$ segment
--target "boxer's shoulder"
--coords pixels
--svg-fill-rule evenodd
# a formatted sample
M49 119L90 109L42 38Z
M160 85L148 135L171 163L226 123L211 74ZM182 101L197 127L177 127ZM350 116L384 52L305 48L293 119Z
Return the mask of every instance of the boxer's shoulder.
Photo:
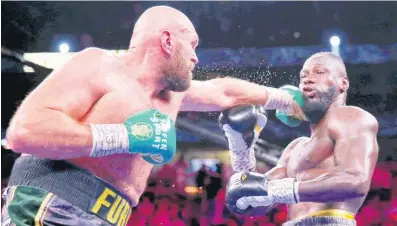
M341 133L349 133L360 130L366 130L377 131L378 127L378 123L376 118L370 113L358 107L352 106L344 106L336 108L330 110L328 115L327 126L328 130L332 132Z
M110 56L112 55L108 54L106 50L94 47L89 47L79 52L72 57L72 59L80 58L78 59L80 60L83 58L91 59L95 59L106 56Z
M80 73L75 73L79 75L94 71L98 68L98 62L102 62L104 57L106 57L110 58L103 49L97 48L87 48L77 53L73 56L61 67L57 70L54 71L58 72L61 71L65 71L69 74L67 75L70 76L70 70L76 71L74 70L78 69Z
M69 73L69 69L74 71L77 69L79 73L76 73L77 76L85 78L97 84L102 84L99 86L108 85L112 88L115 84L117 85L125 83L125 81L120 81L120 79L114 79L121 76L109 76L112 75L119 75L125 73L120 70L120 66L117 56L112 53L108 50L103 49L94 47L90 47L83 50L74 55L65 67L64 70ZM94 77L96 79L88 79Z
M309 137L303 136L301 137L299 137L292 141L288 146L290 146L292 148L299 144L299 143L304 142L310 139Z
M361 108L354 106L343 106L336 108L332 109L329 113L329 121L332 122L342 122L347 124L352 123L363 123L368 124L366 123L372 124L377 122L376 118L370 113Z
M85 53L92 54L104 53L108 52L104 49L103 49L96 47L90 47L86 48L83 50L79 52L81 53Z

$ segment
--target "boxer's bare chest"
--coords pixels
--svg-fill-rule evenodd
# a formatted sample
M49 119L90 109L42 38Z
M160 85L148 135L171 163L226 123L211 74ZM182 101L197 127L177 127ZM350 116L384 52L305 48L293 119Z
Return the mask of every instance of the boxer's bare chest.
M313 179L323 173L328 171L334 167L335 167L334 155L334 145L333 141L329 138L325 132L319 131L318 133L313 135L309 138L304 138L291 150L288 163L288 167L287 172L289 177L294 177L301 181Z
M139 83L129 80L113 81L108 93L99 99L81 121L88 123L99 123L103 124L110 123L121 123L130 115L143 110L155 108L162 113L171 117L175 122L181 103L181 98L172 96L166 93L162 96L151 98L149 94L145 89L141 87ZM137 200L146 187L146 183L153 166L142 159L140 155L123 154L98 158L84 158L72 160L74 163L89 170L101 178L111 183L123 192L133 200Z
M329 172L335 166L334 157L334 144L325 133L317 133L308 138L304 138L291 150L288 161L287 170L288 177L293 177L300 181L307 181L318 177L325 173ZM304 202L292 205L288 205L288 209L289 217L292 219L303 216L309 213L311 213L328 208L327 204L319 203L309 203Z

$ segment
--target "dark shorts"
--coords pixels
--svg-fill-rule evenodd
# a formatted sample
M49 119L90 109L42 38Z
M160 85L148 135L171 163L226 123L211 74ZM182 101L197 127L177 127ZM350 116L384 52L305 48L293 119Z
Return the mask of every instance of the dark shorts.
M43 159L35 157L20 157L15 163L9 182L9 187L4 191L5 204L2 210L2 226L15 225L20 226L35 225L33 226L54 225L71 225L76 226L101 225L106 226L110 225L125 226L131 214L131 201L122 193L108 183L96 177L91 173L66 162Z

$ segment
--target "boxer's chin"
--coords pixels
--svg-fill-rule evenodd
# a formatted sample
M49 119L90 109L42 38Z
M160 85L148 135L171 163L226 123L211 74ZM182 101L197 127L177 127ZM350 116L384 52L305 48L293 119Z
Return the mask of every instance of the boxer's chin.
M329 105L320 101L320 100L309 99L304 101L304 106L303 104L302 109L304 113L307 117L308 119L311 123L315 123L319 122L324 115Z
M190 86L192 75L190 71L187 75L184 75L170 74L165 78L167 86L167 89L176 92L183 92L187 90Z
M325 92L318 92L316 93L316 97L312 98L304 96L304 99L302 109L305 114L310 122L313 123L318 123L323 117L328 109L328 108L332 103L334 99L336 89L335 87L331 87Z

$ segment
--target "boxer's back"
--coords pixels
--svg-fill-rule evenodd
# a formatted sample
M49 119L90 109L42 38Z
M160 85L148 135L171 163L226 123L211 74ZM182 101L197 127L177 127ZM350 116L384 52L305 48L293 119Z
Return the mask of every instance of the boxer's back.
M319 177L336 169L336 164L334 152L335 145L334 141L330 139L327 130L327 119L321 122L313 133L310 138L302 138L289 153L289 158L287 168L288 177L295 177L299 181L308 181ZM336 209L345 210L352 213L356 213L364 201L365 197L363 198L359 198L349 199L343 202L328 203L315 203L303 202L291 205L288 206L289 212L289 216L293 219L304 216L308 214L327 209Z

